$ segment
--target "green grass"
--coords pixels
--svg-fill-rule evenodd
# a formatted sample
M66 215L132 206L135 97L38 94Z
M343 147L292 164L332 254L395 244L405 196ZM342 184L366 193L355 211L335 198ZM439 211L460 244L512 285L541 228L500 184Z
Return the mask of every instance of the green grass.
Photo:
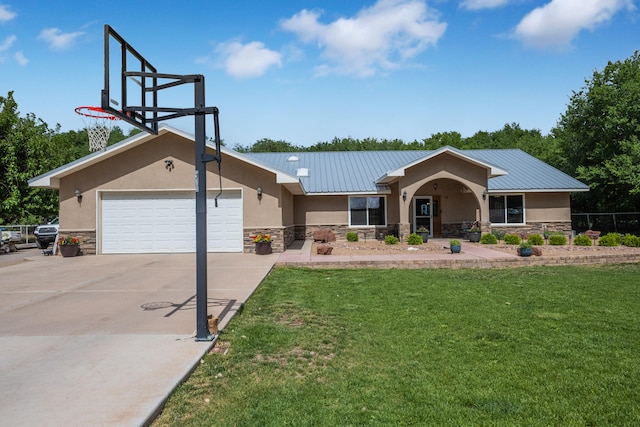
M317 270L276 268L220 337L221 348L229 347L227 354L209 354L187 382L173 394L155 425L280 426L442 425L615 426L640 425L640 265L584 267L550 267L496 270Z

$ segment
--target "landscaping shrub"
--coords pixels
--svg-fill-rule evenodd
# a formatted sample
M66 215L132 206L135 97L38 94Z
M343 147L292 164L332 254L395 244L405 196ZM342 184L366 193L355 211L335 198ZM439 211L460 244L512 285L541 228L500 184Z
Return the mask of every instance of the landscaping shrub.
M591 238L588 236L582 234L577 236L576 236L574 240L574 244L577 246L591 246L592 244Z
M346 237L347 241L352 242L357 242L358 240L358 235L356 232L350 231L346 233Z
M620 244L622 239L620 234L618 233L608 233L607 235L601 236L598 242L599 247L600 246L608 246L612 247L621 245Z
M504 236L504 240L505 244L516 245L520 244L521 243L521 239L518 235L514 234L507 234Z
M527 241L533 245L535 245L540 246L544 244L544 240L542 236L538 234L531 234L530 236L529 234Z
M557 245L559 246L568 244L567 243L567 237L562 234L553 234L549 236L549 240L548 240L550 245Z
M622 240L622 244L629 247L640 247L640 237L631 234L627 234Z
M500 230L499 229L495 230L492 230L492 234L495 236L498 241L504 240L504 238L506 233L504 230Z
M387 235L384 240L386 245L395 245L399 243L399 239L396 237L392 235Z
M407 238L407 243L410 245L419 245L423 244L423 241L421 236L415 233L411 233Z
M485 244L497 244L497 239L495 235L493 234L484 234L481 236L480 243Z

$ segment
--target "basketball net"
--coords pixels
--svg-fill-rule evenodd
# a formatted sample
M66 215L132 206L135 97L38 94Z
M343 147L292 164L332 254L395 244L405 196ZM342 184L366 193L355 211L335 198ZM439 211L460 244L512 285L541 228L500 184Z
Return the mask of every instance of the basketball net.
M89 149L92 151L105 151L108 143L109 137L115 122L118 118L106 112L98 107L89 107L85 106L76 108L75 112L80 115L85 125L89 141Z

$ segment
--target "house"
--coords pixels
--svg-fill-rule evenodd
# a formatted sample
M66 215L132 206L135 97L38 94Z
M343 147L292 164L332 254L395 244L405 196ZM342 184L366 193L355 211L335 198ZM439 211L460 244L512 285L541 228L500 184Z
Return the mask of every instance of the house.
M347 231L355 231L365 238L381 238L388 234L405 236L421 227L429 228L431 238L458 236L465 225L477 220L485 232L498 228L511 232L553 230L571 231L570 192L589 191L586 185L520 150L459 150L448 146L432 151L307 152L293 153L240 153L223 148L220 177L215 161L207 165L208 206L207 211L208 251L213 252L253 252L251 236L262 231L272 233L274 251L282 251L295 240L310 238L317 229L331 229L343 240ZM82 237L83 252L102 254L126 253L195 252L195 176L193 136L163 124L156 135L141 133L30 180L29 186L58 189L60 201L60 233Z

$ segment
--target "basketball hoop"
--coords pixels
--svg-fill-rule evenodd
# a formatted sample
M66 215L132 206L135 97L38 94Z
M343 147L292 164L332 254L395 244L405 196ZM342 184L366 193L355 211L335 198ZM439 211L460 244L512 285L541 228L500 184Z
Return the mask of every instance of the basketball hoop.
M105 151L110 134L113 127L113 122L118 119L117 117L108 113L99 107L86 106L83 106L75 108L75 112L81 116L88 134L89 142L89 147L91 151Z

